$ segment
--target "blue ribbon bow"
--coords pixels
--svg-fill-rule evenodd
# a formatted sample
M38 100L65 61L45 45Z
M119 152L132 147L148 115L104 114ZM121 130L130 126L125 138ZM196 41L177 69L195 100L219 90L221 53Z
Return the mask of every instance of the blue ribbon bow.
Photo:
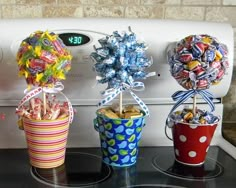
M205 90L190 90L186 91L179 91L175 92L172 96L172 98L174 101L178 101L176 103L171 110L170 114L183 103L189 99L190 98L198 94L201 95L204 100L209 104L211 111L211 112L215 110L215 106L212 100L213 100L213 95L209 92Z
M141 82L133 82L132 86L125 83L121 83L123 84L121 86L117 88L113 88L105 90L102 94L105 98L101 100L98 104L98 106L102 106L108 103L112 100L118 95L122 92L124 91L128 91L135 100L139 105L148 117L150 115L148 107L145 104L132 90L137 91L145 90L144 89L145 87L143 83Z

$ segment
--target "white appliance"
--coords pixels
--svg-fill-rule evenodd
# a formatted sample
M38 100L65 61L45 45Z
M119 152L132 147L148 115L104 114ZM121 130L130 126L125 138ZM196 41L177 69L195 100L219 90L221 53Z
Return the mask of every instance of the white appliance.
M223 112L223 106L221 98L226 95L230 85L233 67L233 29L229 24L221 23L182 21L147 19L64 19L18 19L0 20L0 114L5 114L5 120L0 119L0 148L26 148L24 132L19 130L17 124L17 117L15 114L15 109L20 99L24 96L23 91L27 86L24 78L19 78L16 57L16 53L22 40L29 36L29 34L37 30L48 30L60 34L66 33L81 34L76 36L84 35L89 38L89 42L83 45L69 47L73 56L72 69L67 76L67 80L63 82L65 87L64 92L77 110L73 123L70 128L68 144L68 147L100 147L98 133L94 130L93 123L95 116L95 111L98 109L97 104L101 98L100 92L107 86L97 85L95 79L96 74L92 69L94 63L90 59L90 53L94 51L94 45L100 47L97 40L111 34L114 31L126 31L130 25L135 33L149 45L148 53L153 59L153 65L150 71L155 71L157 75L144 81L146 89L141 92L135 92L139 97L143 99L150 109L151 116L147 118L141 142L141 146L171 146L173 143L167 139L164 132L165 120L173 104L171 96L175 91L184 89L173 79L169 72L169 66L166 59L166 49L169 44L177 41L191 34L208 34L218 38L219 41L227 45L229 52L229 68L226 75L219 85L211 87L210 91L216 96L214 100L216 108L215 114L222 116ZM220 122L211 144L218 145L236 159L236 148L223 138L221 132L221 124ZM198 98L199 108L209 109L207 104L202 100ZM125 103L135 103L128 93L124 97ZM71 39L71 43L77 43Z

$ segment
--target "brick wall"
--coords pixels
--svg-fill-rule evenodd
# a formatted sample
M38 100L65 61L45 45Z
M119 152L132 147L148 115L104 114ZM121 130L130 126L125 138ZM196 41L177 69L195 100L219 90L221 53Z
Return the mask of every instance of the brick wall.
M195 20L227 22L231 24L234 28L236 40L236 0L0 0L0 18L30 18L53 17L122 17L127 18L174 19ZM236 112L236 72L235 70L230 90L228 94L224 99L225 108L224 115L224 121L236 121L236 116L234 115ZM235 57L234 63L236 67L236 55ZM235 55L236 53L236 44L235 46Z

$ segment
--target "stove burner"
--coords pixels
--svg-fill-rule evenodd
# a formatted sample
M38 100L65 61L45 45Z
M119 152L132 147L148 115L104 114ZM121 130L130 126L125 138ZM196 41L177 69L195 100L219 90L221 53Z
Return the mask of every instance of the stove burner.
M182 187L173 185L169 185L155 184L144 184L140 185L136 185L125 187L128 188L184 188L186 187Z
M104 181L110 177L111 173L111 169L107 164L102 163L102 159L98 156L87 153L71 152L66 154L65 163L57 168L49 169L41 169L33 167L31 169L31 173L34 178L38 181L44 184L56 186L61 187L82 187L94 185Z
M223 174L223 166L213 159L207 157L205 163L200 166L188 166L180 163L176 161L174 155L171 155L171 153L166 152L162 153L161 153L153 158L153 166L160 171L170 176L173 176L179 178L190 180L197 180L212 179L217 177Z

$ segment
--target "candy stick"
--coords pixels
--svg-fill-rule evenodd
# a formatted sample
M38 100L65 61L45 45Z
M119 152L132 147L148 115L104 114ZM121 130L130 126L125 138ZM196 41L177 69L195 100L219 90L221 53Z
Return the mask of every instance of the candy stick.
M46 94L43 90L42 95L43 93L43 115L46 115L46 109L47 103L46 98Z
M197 103L196 95L194 95L193 100L193 114L195 117L196 113L196 101Z
M122 102L123 98L122 93L121 91L119 98L119 108L120 116L122 113Z

